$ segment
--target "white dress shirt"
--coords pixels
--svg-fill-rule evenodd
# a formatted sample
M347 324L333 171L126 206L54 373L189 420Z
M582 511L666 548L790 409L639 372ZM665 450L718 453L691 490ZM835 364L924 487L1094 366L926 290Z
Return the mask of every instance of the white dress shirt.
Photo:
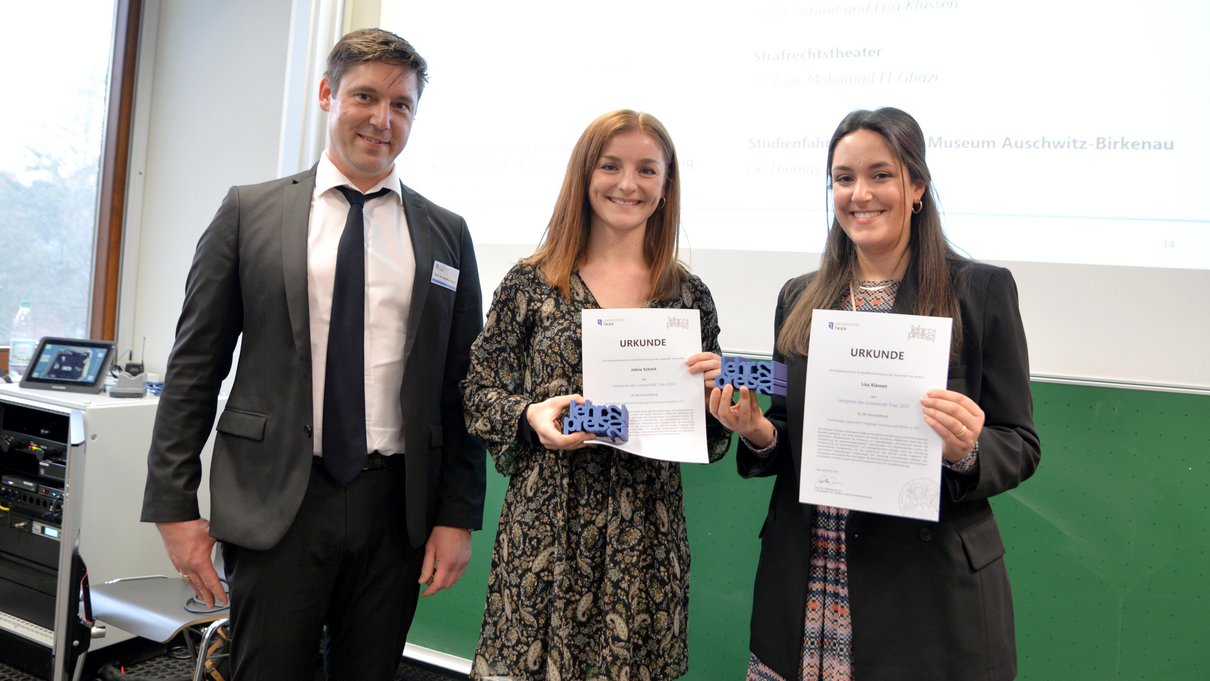
M366 259L365 330L365 377L367 452L377 451L389 455L403 452L404 442L400 397L403 375L407 324L415 271L415 258L402 201L400 180L394 171L366 193L387 187L392 192L366 203L364 210ZM336 187L344 185L355 186L331 163L326 149L318 164L309 220L307 243L308 294L313 382L314 454L322 454L322 421L327 349L337 250L348 212L348 203Z

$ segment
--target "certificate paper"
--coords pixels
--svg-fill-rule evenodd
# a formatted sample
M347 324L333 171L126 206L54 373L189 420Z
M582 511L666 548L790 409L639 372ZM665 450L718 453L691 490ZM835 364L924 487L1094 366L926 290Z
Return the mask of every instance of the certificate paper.
M806 381L800 496L801 502L929 520L938 518L942 439L924 422L920 400L928 390L946 387L952 322L949 318L830 310L813 310Z
M700 312L695 309L611 309L582 310L583 396L595 404L618 404L626 406L629 412L629 440L618 445L602 439L592 440L644 457L681 462L708 463L705 420L705 396L703 378L689 372L685 359L701 350Z

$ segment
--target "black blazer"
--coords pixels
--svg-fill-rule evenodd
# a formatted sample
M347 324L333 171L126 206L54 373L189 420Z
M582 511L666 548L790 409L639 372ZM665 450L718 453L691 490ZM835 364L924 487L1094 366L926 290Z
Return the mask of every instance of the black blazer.
M1007 269L955 260L952 264L965 340L957 362L949 367L948 388L966 394L982 407L987 418L979 439L979 464L974 474L960 475L943 468L939 522L933 522L854 511L849 516L846 531L854 674L862 681L1000 680L1016 676L1016 661L1012 604L1002 542L988 499L1021 483L1035 471L1040 459L1040 443L1033 423L1026 343L1018 308L1016 285ZM778 445L770 455L757 456L741 444L737 459L741 476L777 476L762 533L762 548L756 577L751 629L751 649L763 662L788 679L798 678L808 577L809 544L814 506L798 503L806 361L801 357L789 359L787 398L774 398L767 416L777 428ZM780 292L775 321L776 332L811 275L790 280ZM916 296L914 271L908 270L897 296L893 312L912 313Z
M296 176L231 189L199 242L186 284L186 295L156 417L149 459L142 520L152 522L189 520L199 517L196 492L201 480L200 453L214 423L218 388L230 369L237 340L241 342L238 368L224 411L218 418L210 477L212 536L257 551L270 548L284 535L300 507L312 466L312 375L307 284L307 234L315 167ZM400 398L405 427L406 497L404 512L411 544L422 546L434 524L477 529L481 528L485 480L485 453L480 443L466 433L458 384L469 366L469 348L482 326L481 292L472 241L464 220L401 185L416 265L407 331L404 378ZM434 260L460 270L456 292L431 284Z

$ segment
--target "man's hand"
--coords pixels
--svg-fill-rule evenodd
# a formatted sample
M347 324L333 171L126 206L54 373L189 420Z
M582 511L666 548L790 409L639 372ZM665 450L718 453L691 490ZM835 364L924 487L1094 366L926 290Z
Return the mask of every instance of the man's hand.
M425 548L425 555L418 583L428 585L421 595L426 597L453 586L463 575L471 557L471 534L467 529L444 526L435 526L431 532Z
M191 586L198 598L206 603L212 609L216 603L223 606L227 605L227 595L213 564L211 557L215 541L209 534L209 523L204 519L176 522L165 522L156 524L172 564L186 582Z

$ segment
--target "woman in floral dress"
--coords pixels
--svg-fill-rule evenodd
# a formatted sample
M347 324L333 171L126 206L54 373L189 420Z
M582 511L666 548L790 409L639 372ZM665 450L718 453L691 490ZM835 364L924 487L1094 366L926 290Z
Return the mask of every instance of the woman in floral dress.
M687 358L687 366L709 386L719 370L717 314L708 288L678 262L679 176L675 149L664 127L651 115L624 110L603 115L587 128L576 145L545 238L534 255L512 267L496 291L482 334L472 349L471 368L463 384L469 430L485 442L499 471L510 478L492 559L483 624L471 674L476 679L624 680L673 679L686 673L689 560L679 464L636 456L607 447L586 445L589 433L561 434L561 418L572 400L582 400L581 309L653 307L700 310L703 352ZM709 460L721 459L729 440L718 422L708 418Z

